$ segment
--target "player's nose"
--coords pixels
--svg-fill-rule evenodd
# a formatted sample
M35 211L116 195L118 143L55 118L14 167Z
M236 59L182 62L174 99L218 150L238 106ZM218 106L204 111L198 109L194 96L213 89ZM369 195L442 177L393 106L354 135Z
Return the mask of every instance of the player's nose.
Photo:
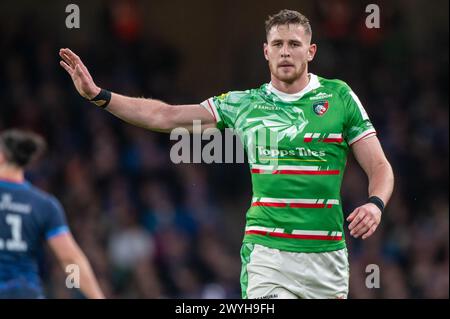
M290 56L289 47L287 45L283 45L283 47L281 49L280 53L282 58L288 57Z

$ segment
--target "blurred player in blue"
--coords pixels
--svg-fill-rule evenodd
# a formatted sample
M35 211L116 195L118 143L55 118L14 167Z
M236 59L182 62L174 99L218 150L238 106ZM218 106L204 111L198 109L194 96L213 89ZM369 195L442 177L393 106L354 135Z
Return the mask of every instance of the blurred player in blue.
M79 288L87 298L104 298L88 260L75 241L70 232L65 217L64 210L56 198L36 188L26 181L24 177L24 168L45 148L45 143L41 137L35 134L18 130L8 130L0 133L0 298L44 298L43 290L39 276L37 260L37 255L45 241L48 243L64 270L70 265L74 275L79 274Z

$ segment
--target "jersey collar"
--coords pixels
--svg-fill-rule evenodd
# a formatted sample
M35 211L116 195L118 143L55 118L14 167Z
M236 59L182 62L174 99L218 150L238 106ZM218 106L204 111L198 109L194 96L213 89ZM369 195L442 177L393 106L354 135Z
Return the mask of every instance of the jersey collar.
M320 87L321 86L319 81L317 75L313 74L314 73L309 73L310 77L310 80L306 87L304 88L299 92L291 94L285 93L278 90L274 87L273 86L271 82L267 85L267 91L269 94L271 93L275 94L278 98L285 102L291 102L299 100L301 98L307 93L311 91Z
M29 182L25 180L21 182L14 181L2 178L0 178L0 186L8 187L13 188L18 188L29 187Z

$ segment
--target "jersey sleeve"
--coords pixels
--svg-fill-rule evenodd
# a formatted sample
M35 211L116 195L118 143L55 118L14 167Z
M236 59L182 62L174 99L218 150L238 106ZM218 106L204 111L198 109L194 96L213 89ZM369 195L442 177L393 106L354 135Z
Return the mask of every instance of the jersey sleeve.
M350 146L356 142L374 135L376 135L376 130L371 122L367 113L357 95L347 85L343 93L343 97L346 115L345 119L344 130L344 137L346 141Z
M242 96L246 94L246 92L229 92L223 94L219 96L212 97L204 101L200 104L212 114L217 124L217 128L221 129L228 128L234 128L234 126L238 113L241 102Z
M55 198L49 198L47 208L45 215L46 219L44 225L44 233L47 240L59 235L69 232L69 228L66 219L64 210L62 206L59 201Z

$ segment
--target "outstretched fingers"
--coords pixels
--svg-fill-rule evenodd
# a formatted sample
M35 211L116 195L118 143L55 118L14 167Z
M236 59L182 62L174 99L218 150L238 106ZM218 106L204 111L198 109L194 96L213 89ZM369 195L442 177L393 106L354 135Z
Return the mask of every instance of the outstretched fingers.
M73 52L67 48L60 48L59 54L63 61L60 61L60 65L68 72L72 79L73 83L79 94L87 99L90 99L96 96L100 90L100 88L96 86L89 72L82 62L80 58Z
M76 67L75 66L75 63L70 56L66 53L65 49L61 49L59 53L60 57L64 60L64 62L72 68Z
M73 76L74 72L74 70L64 61L60 61L60 65L68 72L71 77Z
M75 69L78 64L80 68L81 69L83 74L89 79L92 80L92 78L87 68L82 61L80 57L71 50L67 48L61 50L62 57L70 61L70 65Z
M81 60L79 56L69 49L65 49L64 52L64 54L68 56L73 63L75 65L79 64L81 68L84 65Z

